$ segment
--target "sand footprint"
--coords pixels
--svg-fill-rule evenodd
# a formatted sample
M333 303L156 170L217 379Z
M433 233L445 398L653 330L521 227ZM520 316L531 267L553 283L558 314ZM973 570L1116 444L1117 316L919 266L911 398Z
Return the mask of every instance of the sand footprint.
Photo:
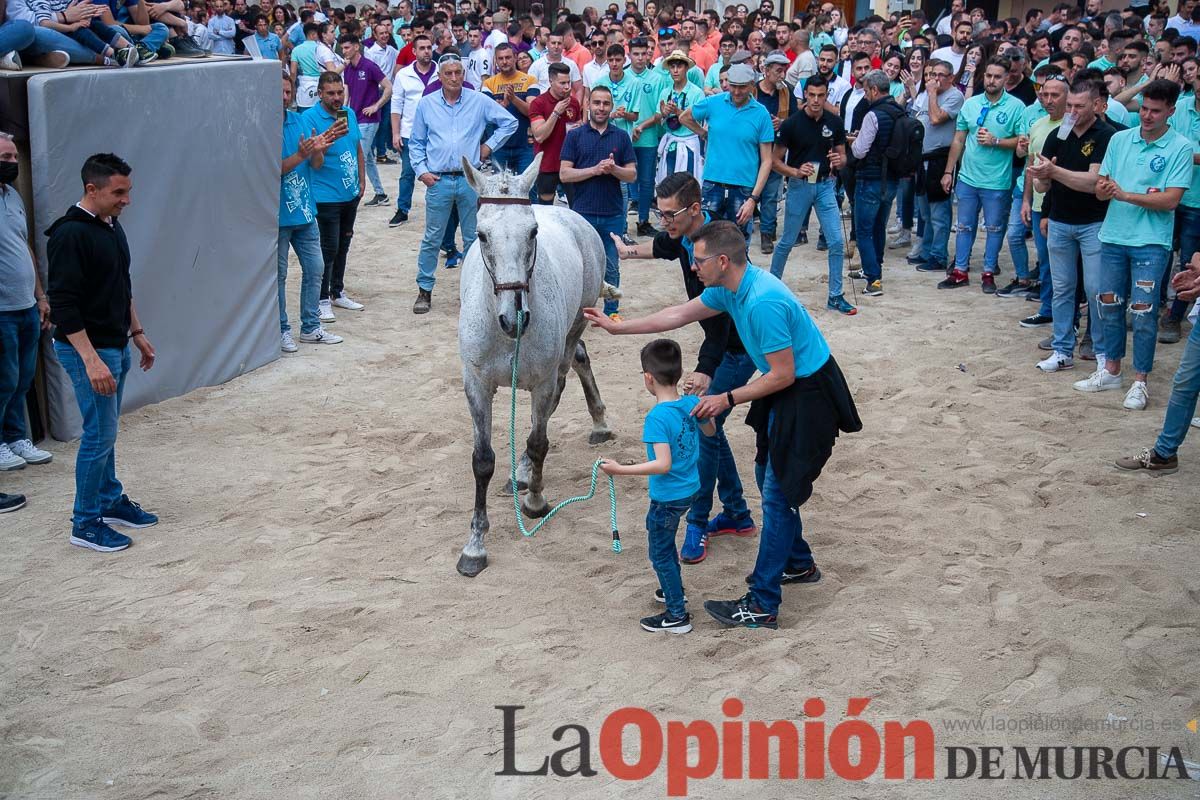
M971 572L965 567L959 564L951 564L945 569L942 586L939 586L938 591L949 594L960 594L964 590L966 582L971 576Z
M934 631L934 627L925 614L920 608L914 605L906 605L903 610L906 623L908 629L915 632L919 635L931 633Z
M998 622L1009 622L1017 619L1017 610L1018 594L1014 591L1002 589L999 584L990 584L989 592L994 620Z
M932 679L924 689L924 695L932 703L939 704L950 696L963 681L963 676L960 670L954 667L947 666L936 669L932 674Z
M1066 664L1066 660L1058 655L1041 656L1035 660L1035 668L1029 675L1015 680L998 693L985 697L981 702L982 707L989 707L993 705L1010 705L1031 692L1049 687L1057 682Z

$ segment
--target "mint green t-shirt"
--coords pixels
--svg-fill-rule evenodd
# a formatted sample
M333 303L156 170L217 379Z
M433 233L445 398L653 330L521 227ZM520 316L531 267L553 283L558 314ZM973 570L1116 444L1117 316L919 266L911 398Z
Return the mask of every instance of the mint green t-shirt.
M723 63L719 58L707 71L702 88L707 89L720 89L720 84L719 76Z
M986 94L975 95L966 100L957 118L956 130L967 131L964 154L961 160L959 178L976 189L1007 190L1012 188L1013 150L979 144L975 134L983 127L1000 139L1010 138L1027 132L1025 120L1026 109L1019 99L1005 92L995 104L989 103Z
M1193 143L1170 127L1154 142L1145 142L1140 127L1118 132L1111 137L1098 175L1111 177L1123 191L1134 194L1145 194L1174 188L1191 189L1193 173ZM1133 247L1155 245L1169 248L1172 242L1174 215L1173 211L1155 211L1114 199L1110 203L1099 234L1100 242Z
M687 76L687 80L699 88L704 89L705 74L697 66L693 66L688 69ZM663 76L665 85L669 85L673 84L673 79L669 71L665 65L659 64L655 69Z
M689 81L685 81L683 91L675 91L673 82L663 89L658 100L660 106L669 101L673 101L680 109L680 113L687 109L692 107L706 97L705 93ZM669 132L680 138L696 137L697 135L685 126L680 125L677 129L672 130L664 123L664 128Z
M639 98L638 90L640 85L639 81L627 69L623 74L620 81L614 82L611 78L611 71L606 73L595 82L595 86L604 86L610 89L613 95L613 110L623 106L627 111L640 113ZM612 118L612 124L630 135L636 121Z
M638 125L658 112L658 99L664 87L671 84L669 77L664 81L662 73L653 67L649 67L639 76L631 70L627 73L638 82L637 97ZM661 135L661 125L656 125L644 129L637 140L633 142L635 147L652 147L657 148Z
M1200 153L1200 112L1197 108L1195 95L1188 94L1180 96L1176 106L1176 110L1170 120L1171 128L1193 144L1193 153ZM1185 193L1181 201L1183 205L1193 208L1200 209L1200 166L1196 166L1193 159L1192 177L1190 187Z

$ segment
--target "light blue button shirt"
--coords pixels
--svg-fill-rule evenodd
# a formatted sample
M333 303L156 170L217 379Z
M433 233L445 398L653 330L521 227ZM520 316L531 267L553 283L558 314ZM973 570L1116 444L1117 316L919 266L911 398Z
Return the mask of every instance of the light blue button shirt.
M462 158L466 157L474 167L480 165L480 146L486 126L490 123L497 128L485 143L494 152L517 130L517 122L505 108L484 94L464 88L458 101L452 104L447 101L442 91L427 95L418 103L409 144L412 167L416 175L432 172L460 171Z

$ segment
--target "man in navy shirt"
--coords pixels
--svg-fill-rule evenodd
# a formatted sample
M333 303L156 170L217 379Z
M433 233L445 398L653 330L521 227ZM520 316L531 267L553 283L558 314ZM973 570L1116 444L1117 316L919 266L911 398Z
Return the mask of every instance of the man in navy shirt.
M626 228L625 210L620 183L636 180L636 162L630 135L609 123L613 102L612 91L603 86L596 86L592 91L589 103L590 118L587 124L568 131L560 153L560 179L563 184L576 184L572 208L587 220L599 234L604 245L606 259L605 282L618 287L620 279L617 247L611 234L622 235ZM613 317L618 312L618 300L605 299L604 313Z

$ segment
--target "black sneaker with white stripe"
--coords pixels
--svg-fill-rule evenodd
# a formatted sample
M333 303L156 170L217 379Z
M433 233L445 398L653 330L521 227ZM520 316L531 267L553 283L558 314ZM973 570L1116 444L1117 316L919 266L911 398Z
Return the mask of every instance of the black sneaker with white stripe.
M793 583L815 583L820 581L823 573L814 565L806 569L800 570L785 569L781 576L781 585ZM750 585L752 575L748 574L745 579L746 584Z
M769 614L757 606L749 593L740 598L728 601L708 600L704 605L706 611L719 622L725 625L752 628L763 628L778 629L778 624L776 614Z
M656 602L665 603L665 595L662 589L658 587L655 591L654 595ZM683 599L686 604L687 601L686 590Z
M692 629L691 614L685 614L681 619L674 619L665 613L644 618L640 621L641 627L648 632L663 632L677 634L689 633Z

